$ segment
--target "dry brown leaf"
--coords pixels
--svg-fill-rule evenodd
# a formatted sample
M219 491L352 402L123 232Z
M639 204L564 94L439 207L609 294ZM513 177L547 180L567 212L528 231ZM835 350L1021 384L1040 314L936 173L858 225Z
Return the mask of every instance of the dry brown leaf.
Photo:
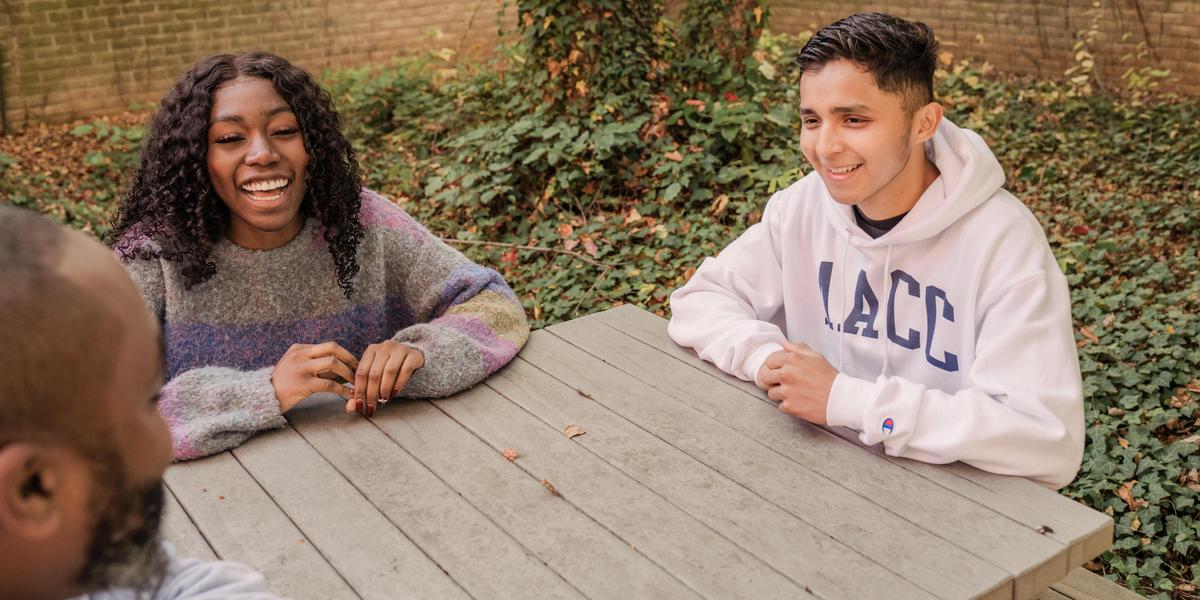
M1086 327L1081 327L1080 332L1082 336L1092 343L1099 343L1100 340L1096 334Z
M1129 443L1127 439L1123 438L1118 438L1118 442L1121 447L1123 448L1127 448L1129 447Z
M1117 407L1109 407L1106 413L1110 416L1117 417L1123 416L1127 413L1124 409Z
M667 159L676 162L680 162L684 159L681 153L677 151L669 151L662 156Z
M715 199L710 208L711 215L720 215L726 210L729 200L728 196L725 194L721 194Z
M1146 500L1138 498L1134 498L1131 491L1133 486L1137 483L1137 480L1132 480L1123 484L1115 492L1127 505L1130 509L1135 510L1150 505Z
M515 448L506 448L502 450L502 456L509 461L514 461L519 455L519 451Z
M555 486L547 480L543 479L541 483L552 495L557 497L561 497L561 494L557 490Z
M593 399L592 395L582 390L576 389L578 390L576 390L579 395L588 399Z
M589 238L585 238L582 243L586 253L594 257L598 254L598 248L596 244Z
M571 224L567 223L561 223L557 228L557 232L560 238L569 238L572 234L574 229Z
M581 426L572 424L567 426L563 431L564 435L570 439L587 433L585 429Z
M1050 526L1043 525L1036 529L1035 531L1040 534L1045 535L1054 533L1054 531Z

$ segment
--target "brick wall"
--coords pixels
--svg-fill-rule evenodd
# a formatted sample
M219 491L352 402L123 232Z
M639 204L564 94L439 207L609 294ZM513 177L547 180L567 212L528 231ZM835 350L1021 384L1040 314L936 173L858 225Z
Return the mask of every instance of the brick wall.
M275 52L317 73L322 69L384 62L395 56L431 48L462 48L465 54L487 53L496 43L496 0L0 0L0 83L8 130L18 130L33 121L57 121L125 109L135 103L157 101L186 67L205 54L262 49ZM854 12L882 10L929 23L953 54L985 59L1002 70L1057 79L1072 63L1074 33L1089 26L1091 2L1084 0L893 0L885 3L854 0L773 0L773 30L794 32L814 29ZM1170 88L1187 94L1200 94L1200 0L1101 0L1097 69L1102 81L1120 84L1121 56L1132 53L1138 41L1148 42L1150 55L1141 63L1170 70L1179 81ZM668 0L673 7L684 0Z
M887 3L857 0L776 0L773 4L772 30L793 32L813 31L842 17L859 12L886 12L928 23L946 48L958 57L971 57L988 61L1000 70L1052 79L1063 79L1063 72L1073 64L1075 32L1090 28L1094 11L1091 0L893 0ZM1200 94L1200 0L1102 0L1098 13L1099 35L1096 40L1096 70L1102 84L1121 87L1120 76L1131 63L1169 70L1177 81L1160 87L1191 95ZM1138 42L1147 42L1147 57L1135 63L1121 62L1122 56L1135 55Z
M184 0L0 0L0 65L8 130L18 130L31 121L57 121L126 109L133 103L156 102L191 63L208 54L259 49L274 52L316 73L325 68L385 62L394 56L434 48L462 48L465 55L489 52L497 41L497 0Z

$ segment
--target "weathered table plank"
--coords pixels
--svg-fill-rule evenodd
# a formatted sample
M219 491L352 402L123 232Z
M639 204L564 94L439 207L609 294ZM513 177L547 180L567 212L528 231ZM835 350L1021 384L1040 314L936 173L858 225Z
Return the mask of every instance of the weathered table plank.
M938 466L887 456L879 446L865 447L850 430L812 426L782 414L753 384L729 377L669 340L663 319L627 306L537 331L518 358L482 385L444 400L392 402L370 420L342 414L340 400L311 398L288 415L291 427L261 434L233 451L168 469L164 535L182 555L241 561L263 572L275 592L295 598L701 598L964 598L1049 600L1107 598L1071 568L1097 555L1111 544L1112 519L1021 478L997 476L963 465ZM581 424L589 433L570 439L562 429ZM504 448L518 449L513 461L500 456Z
M203 560L214 560L218 558L197 527L179 504L171 491L164 486L164 495L165 503L162 524L163 537L174 545L178 556L196 558Z
M401 532L312 448L294 429L288 427L260 434L232 451L238 460L329 562L362 598L420 597L425 598L468 598L467 594L418 547ZM362 459L375 468L388 469L388 465L365 451ZM302 597L316 597L306 589Z
M520 467L536 449L515 434L495 440L501 448L515 447L520 455L510 463L495 449L469 432L429 402L390 403L373 418L374 423L490 519L496 523L589 598L620 600L632 598L697 598L695 593L621 539L570 504L550 494L543 485ZM494 396L495 392L482 385L459 395L456 400L471 406L480 396Z
M488 443L498 452L515 439L525 451L520 466L538 480L545 480L555 486L562 499L581 510L702 595L715 598L794 598L805 593L802 589L644 486L499 395L483 393L478 387L476 393L436 402L449 416Z
M337 409L346 403L337 395L330 402L313 398L288 414L288 419L299 433L354 486L473 597L504 598L527 598L531 590L536 590L539 598L584 598L581 594L539 560L531 555L511 536L468 503L461 495L431 472L368 420L343 414Z
M553 372L575 387L588 390L598 401L765 498L921 587L943 598L989 597L1011 598L1011 584L1005 571L934 535L893 512L871 502L842 486L836 468L851 470L858 465L831 463L829 477L796 460L794 455L820 445L857 454L864 454L836 439L805 439L783 454L761 444L761 430L748 435L738 429L736 421L773 422L784 428L788 440L797 440L796 431L817 429L776 414L764 417L734 404L725 404L726 422L709 415L692 389L685 393L690 402L680 401L605 363L581 369L591 356L560 338L541 334L528 343L522 358ZM705 382L708 376L699 372L692 380L699 389L724 387L717 382ZM829 451L828 460L851 460L855 457ZM759 403L745 403L750 410L760 408ZM645 365L656 372L661 366Z
M222 453L202 460L174 464L167 471L164 480L220 558L243 563L263 573L274 592L287 597L358 598L348 585L230 453Z
M574 440L670 501L795 582L823 598L930 598L934 596L703 464L659 438L524 361L517 360L488 384L559 432L570 424L584 424L589 432ZM767 465L750 465L764 477L772 476Z
M880 446L868 449L890 462L969 498L1032 529L1048 528L1047 536L1068 546L1067 564L1073 568L1099 555L1111 544L1113 523L1109 517L1022 478L995 475L961 464L938 466L885 456ZM713 375L731 386L744 391L768 404L764 396L754 385L723 374L688 350L678 346L667 336L665 320L643 310L626 306L594 315L577 321L597 320L689 365ZM862 448L853 432L840 428L830 428L835 433L848 437ZM668 370L673 375L678 371Z

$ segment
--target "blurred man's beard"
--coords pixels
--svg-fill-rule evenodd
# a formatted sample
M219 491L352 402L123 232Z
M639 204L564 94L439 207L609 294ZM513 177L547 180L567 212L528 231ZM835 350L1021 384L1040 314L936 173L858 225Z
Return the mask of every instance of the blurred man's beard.
M123 477L111 477L107 477L110 492L108 502L98 511L87 548L87 560L77 582L89 590L117 588L150 588L160 584L166 573L168 559L162 547L159 531L164 505L164 489L161 481L140 489L133 486L113 485L124 481Z

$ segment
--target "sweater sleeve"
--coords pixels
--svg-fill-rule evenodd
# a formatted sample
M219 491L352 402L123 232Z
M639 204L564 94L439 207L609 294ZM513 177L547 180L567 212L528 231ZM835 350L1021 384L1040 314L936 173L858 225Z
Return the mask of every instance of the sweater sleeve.
M174 459L181 460L200 458L235 447L260 430L285 426L287 421L281 414L270 378L273 366L249 372L219 367L201 367L176 374L161 390L158 406L170 429L174 445ZM125 264L147 304L162 325L165 321L165 291L163 271L159 260L126 260Z
M829 424L849 427L860 432L860 439L867 444L883 443L887 454L938 464L961 461L990 472L1028 477L1057 490L1074 479L1082 461L1084 434L1081 375L1074 341L1066 280L1058 273L1044 273L1022 280L1006 290L986 308L978 330L976 357L968 375L969 386L952 395L903 378L881 376L873 382L838 374L831 391L827 414Z
M769 355L782 349L785 336L777 322L783 307L783 280L780 258L778 202L776 195L767 205L761 222L752 226L714 258L706 258L691 279L669 297L672 314L667 331L676 343L696 350L700 358L711 362L723 371L745 380L757 382L757 373Z
M402 265L407 274L399 283L401 295L412 309L415 324L397 332L392 338L421 350L425 360L424 366L413 373L400 397L444 397L473 386L512 360L528 339L530 327L520 302L498 272L474 263L404 215L411 222L408 228L388 230L390 235L405 235L413 237L416 244L386 244L389 249L388 265Z

